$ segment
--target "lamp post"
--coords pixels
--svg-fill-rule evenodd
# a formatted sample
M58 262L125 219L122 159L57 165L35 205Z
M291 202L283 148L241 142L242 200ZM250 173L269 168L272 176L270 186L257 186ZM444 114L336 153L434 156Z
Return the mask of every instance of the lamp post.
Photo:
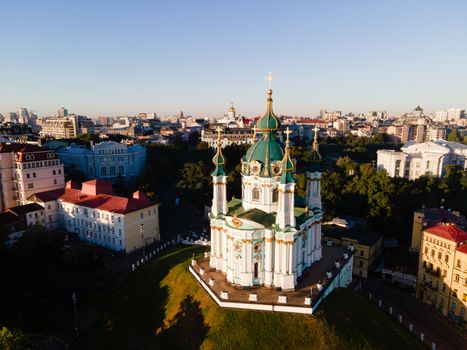
M78 337L78 322L77 305L77 296L75 292L73 292L72 295L72 299L74 306L74 312L75 330L75 335L77 339Z
M144 224L141 224L140 227L141 236L142 240L143 250L143 258L145 258L145 247L144 230Z

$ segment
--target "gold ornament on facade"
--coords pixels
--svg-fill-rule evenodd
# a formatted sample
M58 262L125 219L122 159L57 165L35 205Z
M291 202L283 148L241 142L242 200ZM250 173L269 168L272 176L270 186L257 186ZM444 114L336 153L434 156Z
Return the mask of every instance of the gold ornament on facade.
M241 220L236 217L238 216L234 216L232 220L232 224L237 228L241 226L243 225L241 224L243 224Z

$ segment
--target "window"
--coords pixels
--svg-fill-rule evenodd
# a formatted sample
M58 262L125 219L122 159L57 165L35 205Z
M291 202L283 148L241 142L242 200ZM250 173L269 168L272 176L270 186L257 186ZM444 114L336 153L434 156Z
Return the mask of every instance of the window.
M457 259L456 266L458 268L462 267L461 266L461 262L460 259Z
M424 252L426 254L428 254L428 247L425 247Z
M254 278L258 278L258 262L255 262L254 267Z
M59 174L63 173L62 172L59 168L58 173Z
M36 178L36 174L37 173L33 172L33 178Z
M360 252L360 256L364 256L364 252L362 249Z
M438 259L442 259L442 253L440 252L438 252Z
M34 188L34 184L33 183L29 183L28 185L28 189L30 189Z
M52 174L53 172L53 175L56 175L56 170L53 170Z
M55 178L54 180L54 184L57 184L57 180Z
M435 251L436 250L432 249L431 254L432 257L435 257Z
M260 193L259 189L256 186L254 189L253 187L252 193L252 197L253 201L259 201Z
M101 176L107 176L107 168L105 167L101 167L100 173L101 171Z
M124 166L119 166L118 169L118 173L119 175L123 175L124 173Z
M460 277L459 274L456 274L455 277L455 282L459 282Z
M278 190L276 187L273 191L272 196L272 201L273 203L277 203L278 201Z
M449 262L449 255L446 254L445 257L445 261L446 263Z
M30 174L28 174L30 173L26 174L28 179L30 178ZM16 175L16 174L15 173L15 175Z
M110 166L110 176L115 176L115 166Z
M363 267L363 261L359 261L359 267Z

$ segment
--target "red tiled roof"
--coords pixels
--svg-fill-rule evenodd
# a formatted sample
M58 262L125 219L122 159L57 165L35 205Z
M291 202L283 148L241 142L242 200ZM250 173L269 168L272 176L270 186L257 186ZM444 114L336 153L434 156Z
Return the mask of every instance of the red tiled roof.
M460 243L467 240L467 232L457 227L456 225L448 223L447 224L443 223L440 223L436 225L428 228L424 231L436 235L442 238L450 240L457 243Z
M112 183L103 180L95 179L94 180L90 180L82 183L82 190L81 190L83 194L92 195L104 194L113 195Z
M64 194L65 190L66 189L57 189L53 190L36 193L28 198L28 199L35 196L37 198L41 201L45 203L50 201L57 200L60 196Z
M463 244L459 246L456 249L456 250L465 254L467 254L467 244Z
M66 188L64 194L60 196L59 200L64 202L95 209L117 213L124 214L143 209L154 205L155 204L145 200L131 198L119 197L111 195L105 194L92 195L84 194L79 190Z

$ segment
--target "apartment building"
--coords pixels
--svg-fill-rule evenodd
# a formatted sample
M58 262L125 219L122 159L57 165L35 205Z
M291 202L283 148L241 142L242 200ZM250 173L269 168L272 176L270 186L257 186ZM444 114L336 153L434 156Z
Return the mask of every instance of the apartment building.
M2 143L0 147L0 211L16 206L28 203L27 198L35 193L62 188L65 186L63 165L57 157L54 151L43 148L36 145L16 143Z
M467 304L467 231L462 230L452 223L440 223L423 231L419 263L417 285L417 297L444 315L453 319L466 328L467 320L466 310Z

